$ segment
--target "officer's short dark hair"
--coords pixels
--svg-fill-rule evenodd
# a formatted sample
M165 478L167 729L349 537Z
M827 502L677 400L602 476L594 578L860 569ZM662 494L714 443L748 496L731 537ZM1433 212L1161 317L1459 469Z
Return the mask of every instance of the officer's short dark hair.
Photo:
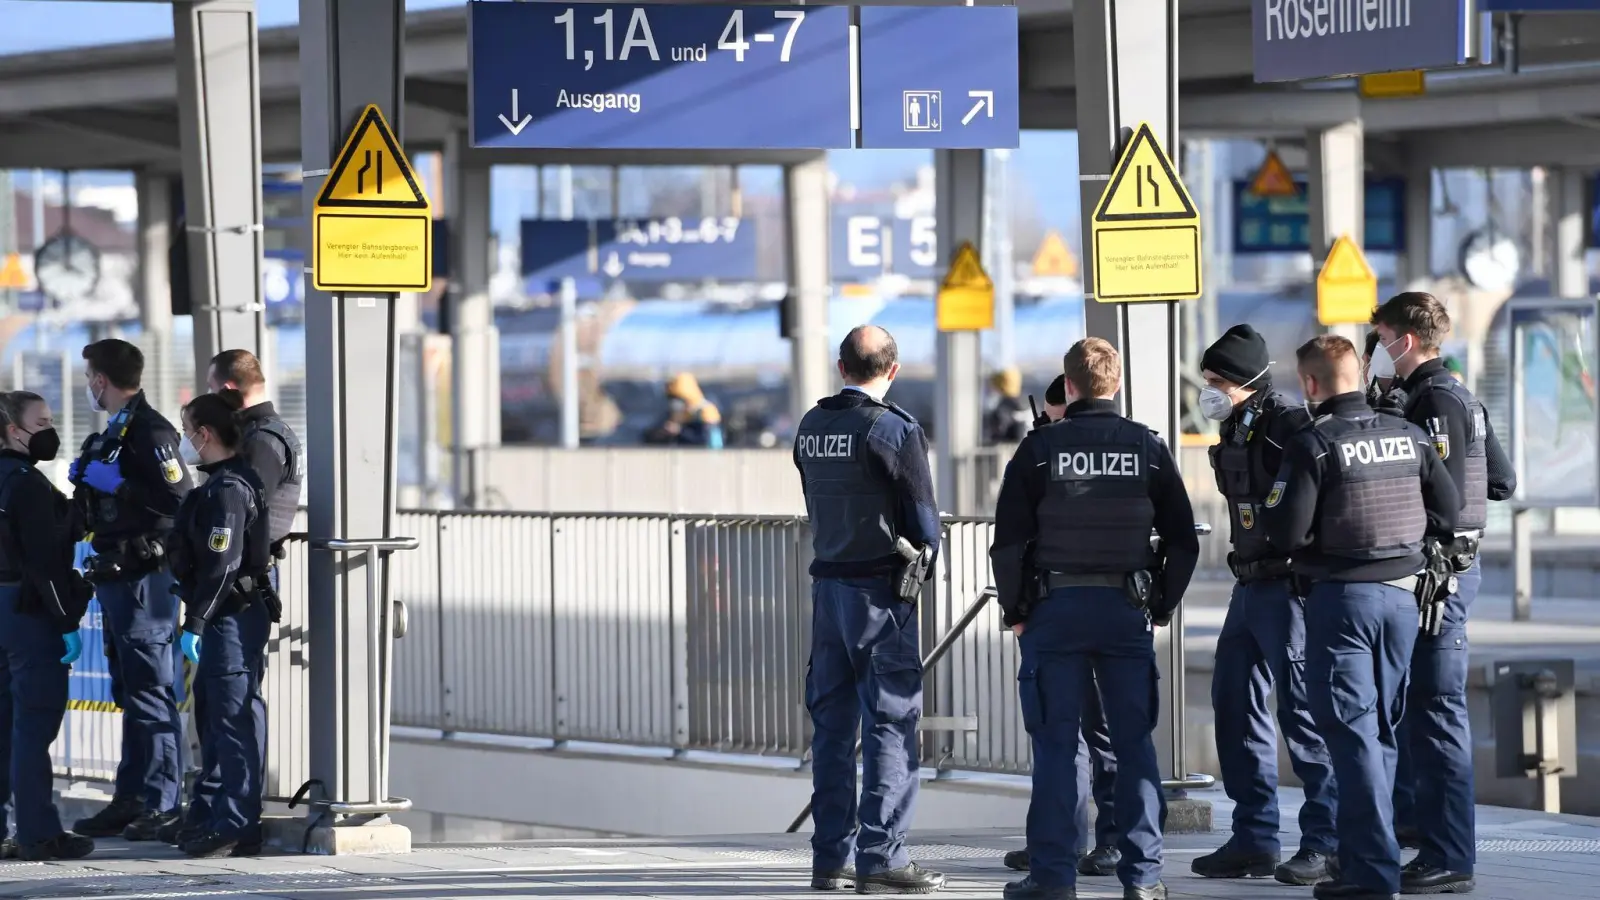
M840 345L839 356L843 376L852 383L865 383L884 376L898 361L898 349L895 340L887 330L875 325L860 325L850 331Z
M250 351L242 349L233 349L223 351L214 356L210 362L211 368L219 381L235 383L241 391L264 385L265 381L259 359Z
M1064 379L1073 386L1081 399L1108 397L1116 393L1120 388L1121 370L1120 354L1110 342L1098 337L1087 337L1074 344L1063 357Z
M208 428L226 448L236 448L243 436L239 414L244 404L243 394L236 389L225 389L215 393L201 393L182 408L183 416L192 429Z
M1420 347L1426 351L1437 351L1450 332L1451 322L1445 305L1433 295L1425 292L1413 291L1398 294L1378 307L1371 317L1371 325L1386 325L1397 334L1410 334L1415 336Z
M1341 371L1347 369L1359 374L1359 363L1354 346L1347 338L1338 335L1324 334L1310 340L1297 349L1297 363L1300 372L1316 379L1319 383L1327 385L1335 384Z
M86 345L82 351L82 357L93 371L102 375L115 387L122 390L135 390L140 388L144 363L142 351L136 346L126 341L114 338L108 338Z
M1065 375L1058 375L1048 386L1044 394L1044 402L1048 405L1061 406L1066 405L1067 401L1065 390Z

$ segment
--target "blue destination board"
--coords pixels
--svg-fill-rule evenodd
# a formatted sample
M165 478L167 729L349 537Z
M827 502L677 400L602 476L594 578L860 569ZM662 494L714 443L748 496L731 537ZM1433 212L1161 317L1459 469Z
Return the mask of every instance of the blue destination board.
M749 280L756 279L757 245L754 224L734 217L708 217L701 219L664 218L658 219L579 221L522 220L521 226L521 272L530 283L542 284L561 278L584 278L663 281L708 279Z
M472 146L499 148L615 149L845 149L852 145L849 7L634 5L545 2L470 2L469 7Z
M861 147L868 148L960 149L1017 148L1019 140L1020 106L1019 97L1018 14L1016 6L866 7L860 9Z
M1250 181L1236 181L1233 185L1234 209L1234 253L1260 253L1310 252L1309 214L1306 182L1297 180L1299 195L1295 197L1259 197L1250 193ZM1363 249L1369 252L1405 252L1405 180L1398 178L1367 179L1365 192Z
M890 273L916 278L934 277L938 268L936 220L933 216L897 218L872 214L847 214L835 212L831 225L830 276L837 281L868 281Z
M1254 78L1258 83L1457 66L1466 63L1473 53L1467 45L1468 0L1252 0Z

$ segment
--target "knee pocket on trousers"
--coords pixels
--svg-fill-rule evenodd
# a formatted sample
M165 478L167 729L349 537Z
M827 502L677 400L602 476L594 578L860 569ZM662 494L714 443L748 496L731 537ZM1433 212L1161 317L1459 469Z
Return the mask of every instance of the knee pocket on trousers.
M1040 726L1044 724L1044 705L1040 690L1037 666L1024 666L1019 669L1017 678L1020 709L1025 731L1032 733Z
M1372 657L1366 654L1334 654L1330 665L1328 694L1330 699L1332 714L1337 721L1348 725L1373 712L1377 702L1377 687L1374 680Z
M878 721L897 722L921 716L922 663L919 657L909 653L885 652L873 654L871 658L872 674L871 697L874 716Z
M1469 667L1469 646L1464 628L1445 628L1439 635L1426 638L1416 646L1411 668L1412 688L1422 698L1461 696L1466 693Z

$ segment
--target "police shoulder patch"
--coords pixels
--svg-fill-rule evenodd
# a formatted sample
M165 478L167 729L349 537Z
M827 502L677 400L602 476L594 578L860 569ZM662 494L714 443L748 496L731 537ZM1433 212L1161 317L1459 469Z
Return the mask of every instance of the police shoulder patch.
M211 531L208 543L209 548L214 552L221 553L226 551L231 544L232 529L224 527L214 527Z
M1253 529L1254 523L1254 507L1252 503L1245 502L1237 504L1239 522L1242 528L1247 530Z
M1269 508L1275 508L1282 499L1283 492L1286 486L1286 482L1282 481L1276 481L1272 486L1265 500L1264 505Z
M1444 460L1448 459L1450 452L1450 442L1448 434L1441 433L1433 436L1433 445L1440 459Z
M177 459L166 453L159 453L158 458L160 462L163 479L169 484L177 484L182 480L183 472L181 465Z

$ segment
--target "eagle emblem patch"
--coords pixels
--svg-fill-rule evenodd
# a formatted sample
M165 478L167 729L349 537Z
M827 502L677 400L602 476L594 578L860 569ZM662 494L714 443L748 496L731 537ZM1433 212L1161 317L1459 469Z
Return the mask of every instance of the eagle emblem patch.
M214 552L221 553L226 551L231 544L231 528L215 527L211 531L208 543L209 548Z
M182 480L183 470L179 460L170 451L163 447L157 447L156 452L163 479L169 484L177 484Z
M1237 505L1239 522L1242 528L1247 530L1253 529L1254 523L1254 511L1253 504L1249 503L1239 503Z
M1284 481L1277 481L1272 486L1265 500L1265 506L1268 508L1275 508L1281 500L1286 484Z
M1448 433L1441 433L1433 436L1433 445L1441 461L1448 459L1450 452L1450 442Z

